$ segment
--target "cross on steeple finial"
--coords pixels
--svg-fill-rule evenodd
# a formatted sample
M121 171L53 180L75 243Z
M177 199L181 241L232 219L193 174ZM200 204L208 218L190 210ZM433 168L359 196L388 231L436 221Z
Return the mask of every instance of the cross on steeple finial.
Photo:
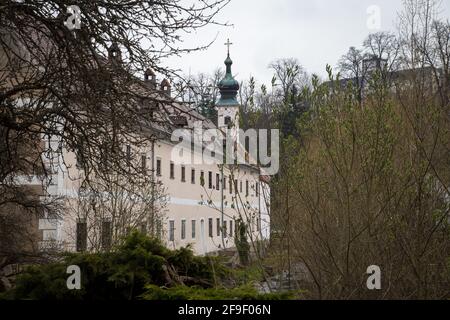
M231 45L232 45L234 44L230 42L229 38L228 38L226 43L224 45L228 46L227 47L227 53L229 57L229 50Z

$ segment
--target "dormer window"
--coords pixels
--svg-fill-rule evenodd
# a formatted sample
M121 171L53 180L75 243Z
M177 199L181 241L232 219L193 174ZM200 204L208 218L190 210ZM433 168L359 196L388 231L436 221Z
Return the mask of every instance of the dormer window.
M146 81L150 81L149 80L153 82L156 80L156 76L154 75L145 74L144 76L144 80Z
M112 62L117 63L121 63L121 53L118 45L116 44L118 43L113 43L108 49L108 57Z
M170 82L166 79L165 79L161 82L160 89L160 90L167 94L168 95L170 95L171 91L171 87Z
M144 73L144 81L150 84L152 85L150 86L156 87L156 75L152 68L147 68L145 72Z
M175 126L179 127L183 127L188 125L187 118L184 116L170 116L170 118Z

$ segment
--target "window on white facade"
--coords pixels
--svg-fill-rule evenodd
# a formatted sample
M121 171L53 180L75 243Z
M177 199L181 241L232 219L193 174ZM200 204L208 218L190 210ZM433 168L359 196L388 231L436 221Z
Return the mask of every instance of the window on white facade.
M209 237L213 237L213 220L214 219L210 218L208 220L208 233Z
M210 170L208 173L208 188L211 189L212 189L213 185L212 177L212 173Z
M156 162L156 174L157 176L161 176L161 159L157 159Z
M229 128L230 128L232 124L231 117L229 116L225 116L224 119L224 125L228 127Z
M203 186L204 186L205 183L204 178L204 173L205 172L201 171L200 178L200 185Z
M191 223L191 235L192 239L195 239L196 235L196 220L192 220Z
M174 164L172 161L170 164L170 178L173 179L174 179Z
M220 174L217 173L216 176L216 190L219 190L220 188Z
M186 237L186 220L182 220L181 223L181 238L183 241Z
M170 220L169 223L169 241L174 241L175 224L175 221L174 220Z
M227 235L227 221L224 220L223 225L223 234L225 238Z

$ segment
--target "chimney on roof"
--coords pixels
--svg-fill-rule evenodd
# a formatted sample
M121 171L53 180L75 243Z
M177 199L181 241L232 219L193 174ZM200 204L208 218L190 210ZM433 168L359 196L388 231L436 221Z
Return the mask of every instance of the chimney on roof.
M120 49L116 42L114 42L108 49L108 57L111 62L115 65L120 65L122 62L122 58Z
M180 128L187 126L188 124L186 116L180 115L172 115L174 116L170 116L170 118L175 126L179 127Z
M147 68L144 74L144 81L151 84L153 88L156 88L156 75L152 68Z
M160 89L160 90L169 96L171 95L171 86L170 82L166 79L165 79L161 82Z

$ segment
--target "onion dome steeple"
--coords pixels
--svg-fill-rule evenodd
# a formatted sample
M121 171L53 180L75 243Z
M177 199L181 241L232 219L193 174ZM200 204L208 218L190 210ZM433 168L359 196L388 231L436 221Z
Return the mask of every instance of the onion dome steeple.
M233 77L231 69L232 61L230 57L229 50L229 46L233 43L229 43L229 38L226 44L228 47L228 52L227 57L225 61L226 69L226 73L224 78L218 83L218 87L220 91L221 96L219 101L218 101L217 105L221 106L230 105L238 105L238 101L236 99L237 93L239 89L239 83Z

